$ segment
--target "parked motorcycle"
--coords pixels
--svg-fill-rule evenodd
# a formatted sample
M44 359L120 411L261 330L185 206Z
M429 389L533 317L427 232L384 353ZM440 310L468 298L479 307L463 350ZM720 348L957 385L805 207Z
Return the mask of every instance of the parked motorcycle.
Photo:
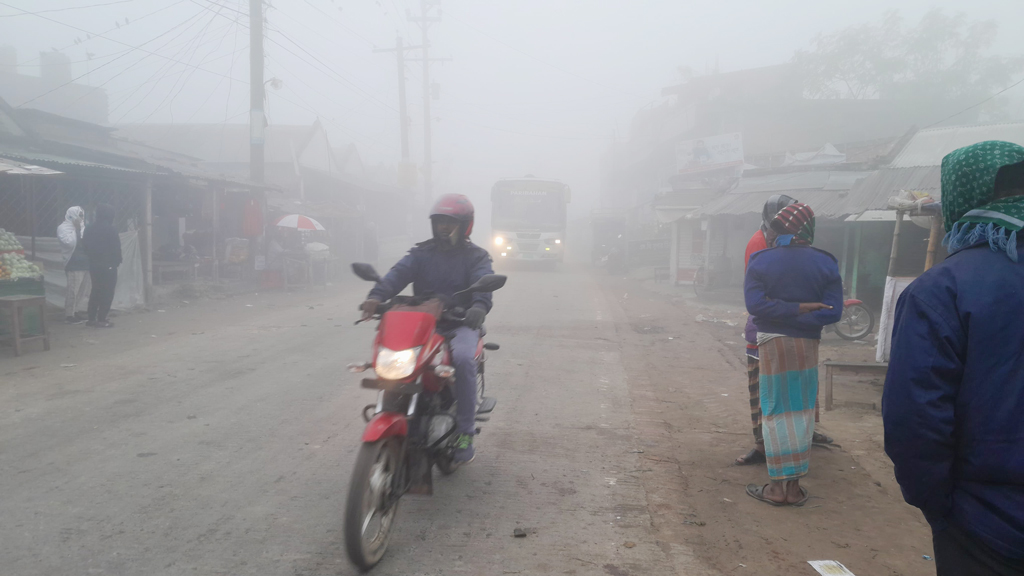
M833 330L842 338L848 340L860 340L869 335L873 330L875 321L872 313L861 300L853 299L845 299L842 316L839 322L829 326L826 328Z
M504 286L507 276L490 274L451 298L398 296L378 306L375 318L380 320L373 346L372 361L348 366L351 372L375 371L375 377L362 379L362 387L379 390L377 402L364 408L363 415L367 422L352 475L344 519L345 545L350 559L360 570L368 571L382 559L390 540L400 497L407 494L432 495L432 469L435 464L444 476L454 473L460 465L454 462L456 421L455 369L452 365L448 340L435 329L439 321L464 322L464 310L450 304L455 298L473 293L492 292ZM497 400L483 396L485 350L499 350L498 344L481 342L477 346L478 373L477 420L484 421L495 406ZM353 272L363 280L378 282L381 278L370 264L352 264Z

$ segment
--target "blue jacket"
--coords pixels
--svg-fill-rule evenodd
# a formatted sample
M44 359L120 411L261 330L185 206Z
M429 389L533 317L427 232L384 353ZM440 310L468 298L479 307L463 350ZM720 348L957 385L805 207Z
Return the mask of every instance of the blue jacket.
M986 244L960 251L920 276L901 294L896 307L890 359L882 403L886 452L895 464L895 474L907 502L921 509L934 529L941 530L952 521L1005 556L1024 559L1024 263L1013 263L1004 253L991 251Z
M842 315L843 301L843 287L836 260L830 253L808 246L791 245L763 250L751 255L745 275L744 290L747 311L753 318L758 333L774 333L796 338L820 339L822 327L839 321ZM799 304L819 302L832 306L831 310L826 309L798 315Z
M486 250L468 241L459 246L446 250L439 249L433 240L428 240L413 247L370 291L369 298L385 301L399 294L412 282L415 296L437 294L448 296L467 288L483 276L493 273L490 257ZM476 293L452 304L466 308L474 305L482 307L488 312L491 308L493 296L489 293Z

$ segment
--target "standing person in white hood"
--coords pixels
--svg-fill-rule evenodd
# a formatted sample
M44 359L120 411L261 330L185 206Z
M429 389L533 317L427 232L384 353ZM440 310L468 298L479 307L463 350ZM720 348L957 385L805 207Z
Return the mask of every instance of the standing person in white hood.
M67 286L65 303L66 323L80 323L84 314L79 311L80 305L90 291L91 283L89 268L89 259L81 243L85 214L84 210L78 206L73 206L67 210L64 222L58 226L57 235L60 245L66 274Z

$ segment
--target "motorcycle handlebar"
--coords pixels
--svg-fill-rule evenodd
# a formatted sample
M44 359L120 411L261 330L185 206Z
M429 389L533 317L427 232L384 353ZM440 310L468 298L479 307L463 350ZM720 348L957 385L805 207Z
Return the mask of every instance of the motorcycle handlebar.
M446 320L455 321L460 323L465 321L465 309L458 307L453 308L442 311L442 319ZM390 310L391 306L391 302L385 302L378 305L374 314L368 317L359 319L354 322L354 326L373 319L379 320L383 314Z

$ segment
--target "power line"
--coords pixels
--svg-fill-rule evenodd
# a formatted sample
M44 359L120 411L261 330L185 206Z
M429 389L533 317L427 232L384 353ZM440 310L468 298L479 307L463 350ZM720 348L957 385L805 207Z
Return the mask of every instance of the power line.
M175 81L176 86L179 79L187 73L188 75L177 90L171 97L171 105L173 105L174 101L197 70L193 69L191 71L185 70L181 70L177 75ZM228 54L223 54L211 60L207 60L212 53L211 52L206 55L201 63L204 64L217 61L229 57L234 57L237 53L246 49L244 46L242 49L238 49ZM164 96L166 97L155 107L154 111L141 121L146 122L162 107L168 96ZM154 84L149 93L140 100L139 104L144 103L148 97L156 88L159 84L159 79L158 82ZM217 87L214 91L222 85L226 77L222 77L218 80ZM130 110L126 112L118 119L118 123L132 111ZM210 96L208 96L206 101L204 101L203 106L209 100ZM137 105L131 109L133 110L139 106ZM171 90L175 89L173 84ZM167 95L171 95L169 91Z
M163 58L168 58L154 52L142 49L141 46L132 46L128 45L131 49L111 60L86 73L73 78L69 81L62 84L27 101L20 103L19 106L24 106L60 89L71 84L88 75L115 62L137 50L141 50L150 54L159 56ZM196 14L161 34L143 43L142 46L151 43L172 32L179 27L188 23L200 15ZM116 74L105 82L101 84L101 86L124 73L129 69L126 69ZM0 5L6 5L6 4L0 1ZM125 43L117 42L126 45ZM56 22L62 24L64 23Z
M93 56L93 57L80 60L71 60L67 62L70 64L75 64L88 63L110 57L124 54L131 51L130 49L122 50L100 56ZM33 65L28 63L24 63L20 64L15 64L14 67L21 68L26 68L33 67Z
M98 34L93 34L94 37L100 37L112 42L132 48L132 50L117 58L103 65L105 66L136 50L168 60L182 64L188 67L195 68L219 76L223 75L213 71L207 70L187 62L180 61L143 48L141 47L172 31L170 30L155 38L148 40L139 46L134 46L130 44ZM41 15L35 14L37 17L89 34L93 33L76 26L69 24ZM61 85L28 101L21 104L22 106L36 100L85 76L81 75ZM19 10L32 14L4 2L0 2L0 5ZM241 80L231 78L233 81L245 82Z
M343 75L278 28L272 28L268 26L267 30L278 34L296 47L319 65L315 65L311 62L285 45L268 35L265 39L293 55L301 61L323 73L334 76L337 81L366 96L391 111L396 111L393 107L384 102ZM211 11L209 7L204 6L195 0L190 0ZM244 28L249 29L245 24L239 23Z
M926 126L923 129L929 128L953 118L982 105L994 99L1000 95L1021 84L1024 83L1024 78L1021 78L1020 80L995 93L981 101L973 105L967 107L943 119Z
M194 39L195 43L191 53L188 57L189 63L193 60L199 49L203 44L203 39L216 17L212 17ZM180 86L170 99L170 109L172 121L173 121L173 103L177 97L194 74L197 69L193 69L181 82ZM152 113L142 121L146 123L164 104L169 99L166 95L163 100L156 107ZM210 50L203 58L200 62L200 65L205 64L210 55L214 51ZM223 36L221 36L217 48L223 43ZM177 78L171 89L173 91L178 82Z
M132 22L133 24L185 2L187 0L179 0L169 5L160 8L137 18ZM101 35L92 35L88 32L86 40L77 41L61 48L56 51L62 51L73 47L77 44L83 44L95 37L105 37ZM34 13L7 5L7 6L21 11L23 13L17 15L36 15ZM22 64L30 64L35 62L41 58L35 57ZM119 26L114 28L109 29L103 33L104 35L119 29Z
M325 63L318 57L309 51L278 29L271 30L276 32L294 45L304 53L308 55L325 69L335 75L342 83L347 84L353 89L362 93L386 108L391 111L395 111L394 107L384 102L346 78ZM307 61L284 45L272 38L268 36L267 39L298 58L304 62L311 65L308 60Z
M227 97L225 100L225 115L227 115L230 103L233 85L230 81L228 84L228 92ZM237 49L238 32L241 27L236 20L236 25L234 28L234 34L232 44L232 49ZM235 58L237 52L233 52L228 72L230 74L234 72Z
M161 77L161 79L172 64L171 62L164 62L149 78L137 87L126 97L119 102L110 112L114 112L135 95L140 90L156 78ZM105 81L101 86L126 73L150 57L149 55L145 55L127 68L121 71ZM191 24L173 38L163 45L156 49L159 50L169 45L188 31L191 27ZM184 48L178 51L175 55L176 58L187 51L187 47L194 41L194 38L184 43ZM151 89L129 112L133 110L152 93ZM197 14L188 20L198 19L201 14Z
M73 10L88 9L126 3L134 1L135 0L117 0L109 2L84 6L76 6L43 10L30 13L8 14L0 15L0 18L14 17L28 15L37 15L43 13L61 12Z

